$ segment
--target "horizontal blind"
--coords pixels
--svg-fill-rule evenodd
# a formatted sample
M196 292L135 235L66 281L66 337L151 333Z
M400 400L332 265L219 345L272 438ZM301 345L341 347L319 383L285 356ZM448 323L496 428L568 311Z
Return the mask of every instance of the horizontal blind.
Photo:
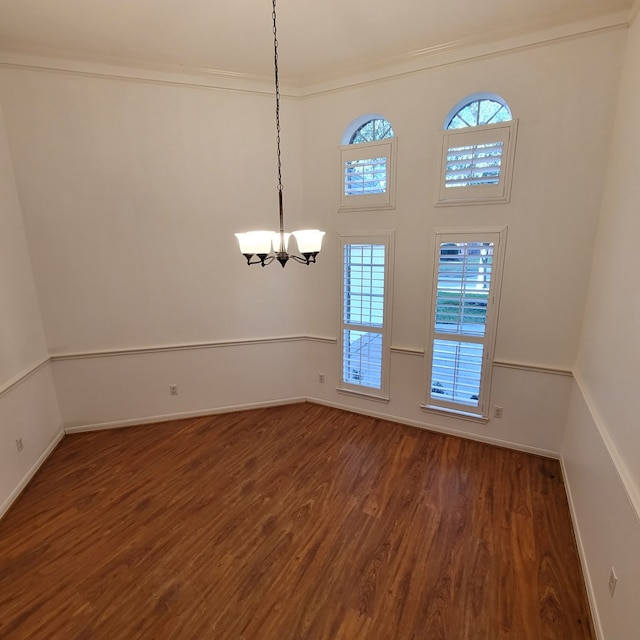
M430 399L437 403L449 403L471 407L479 407L485 348L484 341L487 325L487 315L492 277L494 242L442 242L437 245L438 251L435 316L433 322L433 344Z
M484 345L480 343L474 343L458 341L436 339L434 343L433 352L431 396L443 400L478 407L479 399Z
M503 150L503 142L499 141L491 143L449 147L446 155L445 188L458 187L463 187L498 184L500 180Z
M377 157L346 161L344 165L344 192L346 196L364 195L369 194L385 193L387 184L387 157Z
M514 120L509 122L461 129L447 129L442 132L441 169L438 205L453 205L457 203L508 202L510 197L514 147L518 122Z
M347 383L379 389L382 383L382 333L353 330L344 330L343 341L343 381Z
M453 333L462 335L483 337L485 333L488 299L491 281L493 256L493 243L441 243L437 279L436 315L434 320L436 333Z
M352 325L363 325L381 328L383 324L384 310L385 254L385 246L381 244L346 244L344 250L344 323Z
M377 389L382 389L383 330L385 301L385 272L386 248L384 244L349 243L344 245L343 264L343 340L342 379L344 383Z

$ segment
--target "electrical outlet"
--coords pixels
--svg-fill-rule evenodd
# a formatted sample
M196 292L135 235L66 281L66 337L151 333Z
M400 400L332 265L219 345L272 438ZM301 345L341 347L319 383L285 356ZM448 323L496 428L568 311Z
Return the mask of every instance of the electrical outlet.
M21 452L24 448L24 446L22 438L18 438L15 442L16 442L16 447L18 452Z
M170 395L178 395L178 386L176 385L170 385L169 387Z
M323 373L318 373L318 382L320 383L324 383L325 381L325 374Z
M608 585L610 596L613 598L616 587L618 579L616 573L615 568L611 567L610 575Z
M499 406L495 406L494 409L494 417L499 419L503 417L503 407Z

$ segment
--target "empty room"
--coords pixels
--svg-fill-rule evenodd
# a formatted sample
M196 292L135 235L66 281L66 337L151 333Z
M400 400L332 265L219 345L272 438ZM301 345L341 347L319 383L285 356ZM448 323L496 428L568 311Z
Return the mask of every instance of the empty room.
M497 640L638 640L640 625L640 428L633 401L640 388L640 298L636 271L640 204L637 152L640 141L640 0L583 0L344 2L141 0L110 2L16 0L0 3L0 637L12 640L60 639Z

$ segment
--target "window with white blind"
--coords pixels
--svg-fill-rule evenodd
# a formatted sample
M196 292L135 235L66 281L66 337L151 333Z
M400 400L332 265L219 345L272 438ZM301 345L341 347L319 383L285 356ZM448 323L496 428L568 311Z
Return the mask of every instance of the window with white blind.
M425 408L446 410L485 419L488 413L491 374L499 298L506 228L481 231L436 231L434 243L435 258L432 305L427 360L429 364L429 385Z
M344 171L344 184L345 196L353 196L385 193L387 182L387 170L388 158L385 156L374 158L357 158L353 160L345 162Z
M393 128L387 120L378 116L358 118L347 129L343 138L344 143L340 148L341 193L340 202L340 210L358 210L394 208L395 152L395 141Z
M517 129L517 121L513 119L509 107L500 97L489 94L475 94L457 104L447 117L442 137L441 166L441 177L438 204L443 205L475 204L508 202L510 198L514 151Z
M391 298L392 232L378 236L358 236L346 235L341 237L342 262L341 357L341 377L340 390L354 392L388 400L389 362L388 319L390 310Z

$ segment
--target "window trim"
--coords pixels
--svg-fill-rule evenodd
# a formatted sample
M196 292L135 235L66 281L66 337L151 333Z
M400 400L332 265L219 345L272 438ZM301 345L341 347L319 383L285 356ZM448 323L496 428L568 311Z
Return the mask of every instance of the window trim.
M449 206L510 203L514 160L518 126L518 119L496 124L475 126L459 129L446 129L441 132L441 144L439 192L436 206ZM447 160L449 149L461 146L470 146L487 140L503 142L503 148L500 175L498 184L471 186L452 188L446 187Z
M385 402L389 402L391 341L391 324L393 300L395 230L381 230L373 234L366 232L343 232L339 233L340 245L340 258L341 266L339 271L340 283L339 289L340 293L339 354L339 371L337 392L354 395ZM383 325L381 331L375 331L382 334L381 388L377 389L345 382L343 378L344 352L344 331L353 325L345 325L344 290L345 273L344 268L344 251L347 244L385 244L384 306L383 311ZM366 327L358 325L358 330L366 330Z
M494 358L505 255L508 228L505 226L458 228L432 228L432 286L425 356L426 368L425 399L420 408L445 415L487 423L489 417L493 363ZM439 404L434 402L430 392L432 381L433 355L435 335L435 320L441 243L454 242L483 242L489 239L494 242L490 296L490 300L487 306L487 317L485 334L482 342L484 346L478 407L472 407L447 401Z
M339 145L340 152L339 156L340 160L339 168L340 176L340 200L339 211L357 211L395 209L395 192L397 148L397 137L366 143ZM345 166L347 162L370 159L380 157L386 158L386 190L382 193L345 195Z

